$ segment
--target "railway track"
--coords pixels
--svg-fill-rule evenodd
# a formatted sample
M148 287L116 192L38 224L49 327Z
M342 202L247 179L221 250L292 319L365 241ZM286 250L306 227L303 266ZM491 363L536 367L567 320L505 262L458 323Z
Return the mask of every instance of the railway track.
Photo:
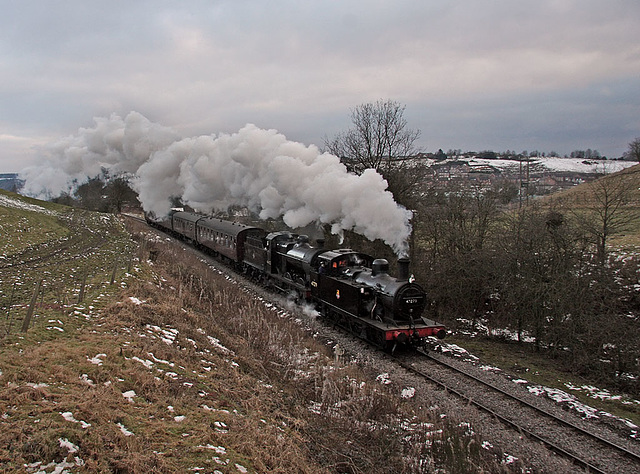
M640 450L623 446L624 440L612 440L613 435L598 434L554 413L532 401L526 401L524 393L518 394L513 391L503 389L478 376L456 367L441 358L422 352L420 358L392 356L393 360L406 370L435 384L454 394L530 438L545 445L548 449L569 459L577 466L589 472L602 473L640 473Z

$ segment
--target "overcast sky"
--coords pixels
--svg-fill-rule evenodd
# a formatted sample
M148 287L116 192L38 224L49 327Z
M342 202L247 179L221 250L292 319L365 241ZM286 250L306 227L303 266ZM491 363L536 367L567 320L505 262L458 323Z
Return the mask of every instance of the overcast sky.
M493 0L387 0L306 0L108 1L0 0L0 172L15 172L36 161L41 146L94 125L93 118L137 111L152 121L174 128L183 137L236 131L247 123L278 130L291 140L322 146L323 139L349 127L352 107L379 99L391 99L406 105L405 115L411 128L421 130L420 146L426 151L455 148L466 150L535 150L565 154L577 149L595 149L610 157L619 157L640 133L640 0Z

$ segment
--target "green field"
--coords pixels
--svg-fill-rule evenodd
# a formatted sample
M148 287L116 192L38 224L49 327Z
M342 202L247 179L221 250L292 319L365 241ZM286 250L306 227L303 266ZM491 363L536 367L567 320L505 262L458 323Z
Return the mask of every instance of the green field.
M126 272L132 263L134 245L120 220L114 215L94 213L31 199L0 190L0 300L5 311L5 317L0 319L0 335L7 337L21 328L31 305L33 310L33 322L64 311L71 305L78 302L81 290L89 298Z

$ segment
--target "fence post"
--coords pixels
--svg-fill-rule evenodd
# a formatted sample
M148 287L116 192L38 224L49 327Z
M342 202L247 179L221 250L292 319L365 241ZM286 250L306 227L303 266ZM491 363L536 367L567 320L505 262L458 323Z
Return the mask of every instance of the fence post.
M116 260L115 264L114 262L113 270L111 276L110 282L109 284L110 286L114 284L117 270L118 268L118 261Z
M80 290L78 298L78 304L82 303L84 296L86 281L87 281L88 273L85 273L83 279Z
M37 302L37 299L40 292L41 285L43 280L39 280L36 285L36 287L29 306L26 317L23 321L22 332L27 332L30 324L31 319L33 315L34 309Z

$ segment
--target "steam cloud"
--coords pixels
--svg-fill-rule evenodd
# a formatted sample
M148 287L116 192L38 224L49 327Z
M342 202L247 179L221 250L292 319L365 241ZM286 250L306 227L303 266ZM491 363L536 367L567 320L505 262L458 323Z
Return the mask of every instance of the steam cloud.
M375 170L367 170L360 176L350 174L336 156L320 152L317 147L290 141L275 130L265 130L249 124L232 135L224 134L181 139L174 130L153 123L137 112L131 112L123 119L115 114L108 118L96 118L94 128L81 128L76 135L65 138L47 147L41 164L24 170L21 177L25 180L24 194L48 198L68 192L106 169L112 174L126 172L135 175L132 185L139 194L144 210L163 216L169 212L171 197L180 197L184 203L201 212L227 209L233 205L245 206L263 219L281 217L289 227L303 227L313 222L331 225L331 233L341 235L344 230L352 230L370 239L382 239L400 255L406 253L410 227L411 212L396 203L387 188L387 183Z

